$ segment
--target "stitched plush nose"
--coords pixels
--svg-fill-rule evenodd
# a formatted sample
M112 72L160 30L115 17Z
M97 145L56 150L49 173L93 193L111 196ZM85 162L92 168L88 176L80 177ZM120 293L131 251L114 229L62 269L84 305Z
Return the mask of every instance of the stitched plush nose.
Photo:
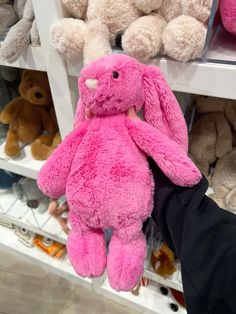
M96 88L98 84L98 80L94 79L88 79L85 81L85 85L90 89L95 89Z

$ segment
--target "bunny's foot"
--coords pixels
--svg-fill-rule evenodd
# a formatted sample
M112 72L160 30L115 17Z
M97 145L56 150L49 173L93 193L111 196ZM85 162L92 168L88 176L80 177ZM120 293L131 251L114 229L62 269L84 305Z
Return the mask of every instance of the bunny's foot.
M67 250L70 261L74 269L77 274L83 277L96 277L101 276L104 272L106 265L106 246L104 233L100 230L87 229L85 232L77 229L76 230L72 228L68 238L67 246Z
M107 270L110 284L112 288L118 291L131 291L136 285L140 279L143 273L144 267L144 262L146 255L146 242L144 236L140 230L139 234L135 237L131 239L129 237L129 243L127 239L129 234L127 231L127 236L126 241L123 237L119 237L119 233L115 233L112 238L109 247L109 253L107 263Z

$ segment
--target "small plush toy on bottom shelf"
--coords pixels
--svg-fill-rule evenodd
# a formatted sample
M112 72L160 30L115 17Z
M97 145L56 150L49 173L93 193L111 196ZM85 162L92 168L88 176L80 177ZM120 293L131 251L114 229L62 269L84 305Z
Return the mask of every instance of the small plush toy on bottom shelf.
M154 182L148 165L147 156L151 156L168 178L177 185L184 186L193 186L201 180L200 172L187 155L187 128L183 115L175 97L166 82L158 67L144 65L134 59L122 54L114 54L99 59L88 65L81 72L81 76L79 80L80 100L77 110L75 122L76 127L55 150L42 167L38 176L38 185L45 195L57 199L65 194L69 208L69 219L71 227L67 243L67 250L71 263L78 274L84 277L97 277L102 275L106 268L111 287L119 291L123 290L130 291L136 286L144 271L144 262L146 255L146 241L142 230L143 222L151 215L153 200ZM112 229L112 235L107 256L105 237L103 230L107 228ZM132 113L139 112L143 107L146 123L132 116ZM90 112L90 119L86 118Z

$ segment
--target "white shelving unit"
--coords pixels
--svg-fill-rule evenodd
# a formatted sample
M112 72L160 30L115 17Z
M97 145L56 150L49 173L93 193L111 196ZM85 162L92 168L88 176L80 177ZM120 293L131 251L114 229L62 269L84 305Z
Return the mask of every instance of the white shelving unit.
M81 59L75 62L62 60L52 48L50 44L49 31L52 24L59 19L67 15L61 5L61 0L33 0L33 4L42 46L38 47L29 47L16 63L8 64L0 60L0 65L43 71L47 72L59 127L62 139L73 129L73 120L76 103L78 96L77 81L82 65ZM116 292L110 288L108 281L106 277L91 280L81 278L75 274L71 266L65 261L55 260L34 248L28 248L21 244L12 230L0 226L0 247L13 253L32 260L43 267L51 270L57 274L65 277L106 296L120 303L125 304L143 313L151 313L166 314L173 313L168 304L173 302L172 298L164 296L159 292L159 285L171 287L182 292L180 269L166 280L150 270L145 270L144 275L153 281L148 287L141 287L139 296L135 296L130 293ZM205 63L196 61L183 64L166 58L154 58L148 62L160 67L172 89L176 91L220 97L236 99L235 79L236 75L236 46L228 45L222 47L218 45L218 40L223 34L219 33L212 43ZM11 192L0 192L0 217L8 221L66 244L66 235L61 231L57 222L46 213L40 215L30 209L23 203L15 200ZM19 158L11 159L4 154L4 146L0 145L0 168L35 179L44 162L33 160L30 150L30 146L25 146L22 150L22 154ZM184 309L180 308L179 313L187 313Z
M146 287L140 287L139 296L135 296L130 292L117 292L111 289L107 278L102 285L99 292L103 295L117 302L130 307L142 313L163 314L174 314L170 307L170 303L174 303L173 298L169 296L165 296L161 294L160 289L161 286L159 284L151 283ZM180 306L179 305L179 309L178 313L183 314L187 313L185 309Z
M22 149L21 156L17 158L11 158L4 154L4 144L5 146L4 142L0 147L0 169L3 169L9 171L31 178L36 179L39 171L42 166L44 162L45 161L39 161L32 158L30 146L26 146Z
M36 70L43 71L47 71L44 55L42 47L35 47L29 46L28 48L19 59L15 62L10 64L0 59L0 65L26 69Z
M80 277L76 275L72 267L68 262L67 258L63 259L55 259L45 254L35 247L30 248L21 243L15 234L13 230L5 227L0 226L0 249L5 250L9 252L18 256L19 255L28 260L32 260L34 264L36 264L46 269L46 270L50 270L56 274L63 277L77 282L81 285L87 288L92 288L92 280L90 279Z

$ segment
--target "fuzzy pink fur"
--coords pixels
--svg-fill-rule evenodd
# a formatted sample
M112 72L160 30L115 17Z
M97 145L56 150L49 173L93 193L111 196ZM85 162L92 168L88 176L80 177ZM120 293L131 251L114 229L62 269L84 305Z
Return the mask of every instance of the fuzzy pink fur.
M78 128L70 134L54 152L41 169L38 179L38 184L41 190L50 197L58 197L65 193L69 204L72 228L67 243L68 255L75 270L79 275L92 277L101 275L104 271L107 263L107 270L111 286L118 290L131 290L137 284L143 271L143 266L146 253L145 239L142 233L142 222L151 214L154 183L147 163L146 154L152 156L156 162L171 180L178 184L189 186L198 182L201 176L199 172L187 156L186 151L187 136L185 123L175 98L158 70L151 67L142 65L135 60L124 55L112 55L100 59L89 65L82 71L79 83L81 99L77 111L75 124ZM139 111L144 106L145 118L157 128L144 122L130 120L126 115L126 111L132 107ZM105 241L102 228L113 228L113 236L110 244L108 258L106 263ZM85 83L86 79L98 79L98 86L94 89L89 89ZM87 110L92 111L95 116L89 120L85 120L84 114ZM113 71L117 71L120 77L113 77Z
M221 0L220 3L220 10L222 22L224 26L224 27L227 31L232 33L232 34L236 35L236 1L234 0Z

